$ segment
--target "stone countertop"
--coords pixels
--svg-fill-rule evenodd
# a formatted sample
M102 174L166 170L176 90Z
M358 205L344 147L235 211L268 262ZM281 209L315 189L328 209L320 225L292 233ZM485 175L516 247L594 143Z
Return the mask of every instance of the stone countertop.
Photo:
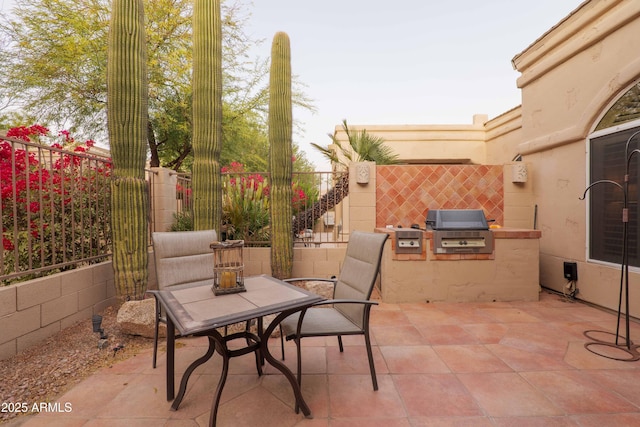
M541 230L515 228L504 227L500 228L489 229L493 232L495 239L539 239L541 236ZM375 229L375 232L388 233L392 239L397 230L413 230L410 228L392 228L380 227ZM433 231L431 230L421 230L424 234L424 238L431 239Z

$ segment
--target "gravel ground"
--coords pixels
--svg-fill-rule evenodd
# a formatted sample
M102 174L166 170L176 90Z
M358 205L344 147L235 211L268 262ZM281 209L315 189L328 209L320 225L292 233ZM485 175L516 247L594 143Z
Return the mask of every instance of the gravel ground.
M140 350L152 347L154 340L125 334L121 332L116 322L117 309L109 307L102 313L103 319L102 326L108 337L102 348L98 348L99 334L93 332L90 318L63 330L54 335L41 344L26 350L14 357L0 362L0 424L12 421L22 415L15 410L15 404L27 404L29 407L35 403L54 401L75 385L99 369L136 355Z

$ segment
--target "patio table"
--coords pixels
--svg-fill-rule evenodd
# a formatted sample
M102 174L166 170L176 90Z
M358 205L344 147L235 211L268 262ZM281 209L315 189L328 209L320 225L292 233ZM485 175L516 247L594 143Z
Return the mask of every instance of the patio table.
M261 358L257 358L258 374L261 375L261 359L263 358L285 375L293 390L297 405L306 417L311 417L311 412L303 397L297 380L289 368L272 356L267 345L268 338L281 321L290 315L324 299L317 295L269 276L261 275L244 278L245 292L215 296L211 284L201 284L175 286L162 290L149 291L160 301L167 315L167 360L166 373L167 401L173 400L172 410L177 410L185 393L189 377L196 367L206 362L216 351L223 356L222 372L211 409L210 426L215 426L220 398L227 377L229 358L257 351ZM177 397L174 396L175 328L184 336L191 335L207 336L209 340L209 347L205 355L195 361L188 367L183 375ZM247 331L226 336L222 336L216 329L236 323L249 321L258 318L257 336ZM245 338L247 343L246 347L230 350L226 343L236 338ZM278 313L266 330L262 332L262 316Z

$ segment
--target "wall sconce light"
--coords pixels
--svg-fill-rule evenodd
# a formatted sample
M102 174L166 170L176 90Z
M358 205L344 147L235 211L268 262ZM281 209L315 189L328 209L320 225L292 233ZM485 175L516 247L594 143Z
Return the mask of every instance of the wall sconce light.
M528 173L526 164L521 162L517 162L519 163L512 164L511 169L512 175L511 179L513 183L526 183L528 179Z
M362 162L364 163L358 163L355 165L356 177L356 182L359 184L365 184L369 183L370 177L370 170L369 165L370 164Z

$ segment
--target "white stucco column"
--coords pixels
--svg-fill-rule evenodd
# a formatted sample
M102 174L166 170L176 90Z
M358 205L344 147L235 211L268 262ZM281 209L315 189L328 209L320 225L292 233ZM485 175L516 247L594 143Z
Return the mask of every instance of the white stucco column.
M372 232L376 226L376 162L356 162L349 165L349 195L348 218L346 217L345 232L349 233L354 230L358 230ZM366 168L368 167L368 179L364 179ZM367 182L358 182L360 181L369 181Z
M152 168L151 169L153 175L151 181L150 195L152 204L152 217L155 231L168 231L174 220L174 215L177 211L176 193L177 177L176 173L172 170L160 167Z

